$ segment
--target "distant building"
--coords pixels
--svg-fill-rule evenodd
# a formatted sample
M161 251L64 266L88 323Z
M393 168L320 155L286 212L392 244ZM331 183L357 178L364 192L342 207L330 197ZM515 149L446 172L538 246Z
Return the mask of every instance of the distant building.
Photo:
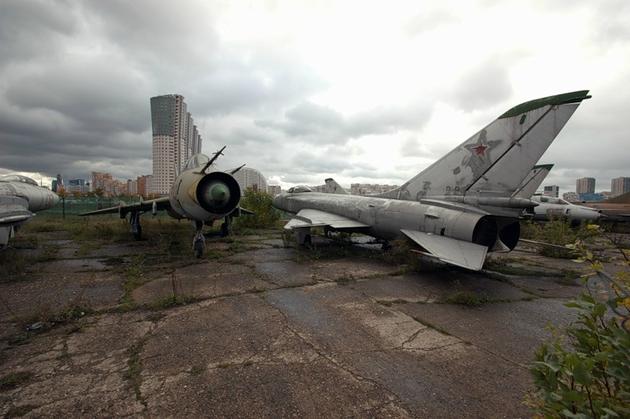
M151 183L152 175L143 175L145 176L141 176L137 177L136 181L137 185L137 191L136 193L141 196L146 198L147 197L151 194L150 187Z
M268 185L267 190L268 193L273 197L277 196L278 195L282 192L281 186L279 185Z
M86 193L90 190L89 189L88 183L83 179L70 179L69 181L68 179L66 190L71 193Z
M52 180L51 189L53 192L57 192L63 189L64 189L64 185L63 180L61 174L57 174L56 178Z
M555 197L559 197L559 186L555 185L547 185L549 186L544 186L543 191L543 195L548 196Z
M395 189L399 187L398 185L392 185L370 184L363 184L355 183L351 184L350 193L354 195L370 195L382 193L386 192L390 190Z
M163 195L168 194L177 174L192 155L201 152L202 139L187 107L183 96L175 94L170 94L150 98L153 139L152 153L153 157L153 174L151 192Z
M611 180L611 196L614 197L621 195L625 193L630 192L630 177L619 177Z
M577 179L576 184L576 192L578 195L583 194L593 194L595 191L595 179L591 177L586 177Z
M256 191L267 191L267 181L263 174L259 171L252 168L245 167L240 170L234 174L234 178L236 179L240 186L243 193L248 189L252 189Z
M138 194L137 184L137 180L128 179L127 182L127 194L134 196Z
M568 192L563 194L563 199L569 202L578 202L579 200L577 193L573 192Z
M101 191L104 196L112 196L113 188L113 179L111 173L92 172L92 190L95 192Z
M578 195L579 197L579 201L594 202L600 201L604 200L604 196L602 194L598 193L584 193Z

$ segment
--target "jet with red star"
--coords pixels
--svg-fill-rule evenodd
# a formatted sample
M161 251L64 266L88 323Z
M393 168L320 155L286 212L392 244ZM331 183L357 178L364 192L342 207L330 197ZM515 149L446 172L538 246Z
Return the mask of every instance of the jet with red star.
M374 196L361 196L338 193L313 192L307 187L294 187L274 198L273 206L294 215L284 228L293 231L299 245L311 244L311 231L313 227L323 227L325 232L356 232L376 237L386 248L391 240L405 238L412 244L414 252L450 264L473 270L481 270L488 252L509 252L516 246L520 235L519 218L524 211L536 207L538 203L522 193L531 171L584 99L590 98L586 89L532 100L513 107L430 166L396 189Z

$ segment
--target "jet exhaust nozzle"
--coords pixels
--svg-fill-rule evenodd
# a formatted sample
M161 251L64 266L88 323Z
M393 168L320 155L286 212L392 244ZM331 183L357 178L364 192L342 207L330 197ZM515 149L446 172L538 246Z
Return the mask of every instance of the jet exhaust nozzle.
M200 206L208 212L215 214L227 214L233 211L237 207L241 197L240 187L234 177L229 174L222 172L213 172L204 176L202 180L198 183L196 190L196 199Z

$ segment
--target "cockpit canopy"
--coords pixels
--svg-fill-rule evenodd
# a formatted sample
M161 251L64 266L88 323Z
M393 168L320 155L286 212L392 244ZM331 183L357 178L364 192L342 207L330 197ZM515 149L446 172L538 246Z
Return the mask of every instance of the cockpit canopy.
M20 175L14 174L7 174L9 175L4 175L0 176L0 182L17 182L26 183L37 186L39 185L32 179L28 177Z
M187 162L184 168L184 170L188 170L203 166L210 160L209 157L204 154L199 153L192 156Z
M312 192L312 191L309 187L301 185L293 187L292 186L289 190L288 188L288 193L299 193Z

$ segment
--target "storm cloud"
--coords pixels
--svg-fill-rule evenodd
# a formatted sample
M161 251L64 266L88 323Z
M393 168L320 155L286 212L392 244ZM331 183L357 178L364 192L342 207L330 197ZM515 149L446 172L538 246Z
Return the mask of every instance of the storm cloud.
M630 94L622 88L630 83L630 17L628 2L609 0L595 6L585 0L561 4L481 1L463 8L448 4L418 7L413 5L360 5L341 7L332 3L274 2L260 5L190 0L175 4L168 1L5 0L0 9L0 172L15 171L88 178L91 171L108 171L122 180L151 172L151 129L149 98L158 94L182 93L204 139L203 152L208 153L228 144L222 166L233 167L245 163L260 170L274 182L319 184L329 175L346 185L352 182L402 183L516 103L542 96L590 87L594 98L584 103L540 162L556 164L547 181L561 185L562 193L573 189L576 176L598 176L598 189L609 189L610 177L630 176L630 164L621 151L630 135L624 116Z

